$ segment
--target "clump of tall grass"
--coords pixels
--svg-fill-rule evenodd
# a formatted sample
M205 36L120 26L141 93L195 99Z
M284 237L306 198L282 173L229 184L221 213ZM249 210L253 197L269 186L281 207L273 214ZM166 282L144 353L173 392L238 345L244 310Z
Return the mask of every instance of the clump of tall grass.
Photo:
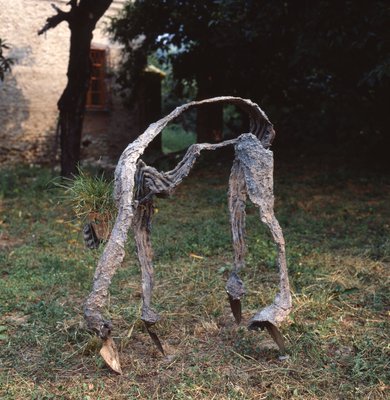
M98 215L104 216L104 219L112 221L116 213L116 208L113 196L113 181L107 180L103 174L95 176L89 175L80 168L77 175L70 179L65 179L59 186L64 189L63 201L73 210L76 217L83 221L87 221L93 219Z

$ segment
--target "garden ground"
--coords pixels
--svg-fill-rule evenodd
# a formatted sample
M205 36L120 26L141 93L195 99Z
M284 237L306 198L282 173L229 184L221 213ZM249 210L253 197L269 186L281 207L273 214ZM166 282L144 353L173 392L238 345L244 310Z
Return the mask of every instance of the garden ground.
M91 251L84 248L80 224L61 201L61 189L55 186L49 169L23 168L2 170L0 181L0 399L331 399L386 399L390 392L390 322L389 270L390 262L390 178L388 174L366 170L277 164L275 175L276 213L285 234L294 308L287 322L281 328L287 343L289 359L279 362L277 349L265 332L246 331L246 322L259 308L271 302L276 291L275 250L266 231L259 221L256 209L248 204L247 215L248 254L246 268L242 275L248 292L243 301L243 322L239 327L234 324L224 288L232 263L232 256L226 199L229 165L222 161L216 168L204 161L182 184L170 200L157 200L152 239L155 252L156 283L154 297L155 308L164 316L156 328L168 355L164 358L154 347L140 320L140 275L132 239L128 243L126 259L114 279L105 313L115 324L114 336L119 349L124 374L118 377L106 367L99 355L100 341L85 330L82 314L83 301L90 291L94 269L102 249Z

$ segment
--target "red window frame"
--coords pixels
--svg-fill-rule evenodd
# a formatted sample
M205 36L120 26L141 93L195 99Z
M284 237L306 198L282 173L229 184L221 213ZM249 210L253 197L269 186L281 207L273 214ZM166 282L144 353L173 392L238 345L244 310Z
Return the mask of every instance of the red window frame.
M88 93L87 91L86 108L89 110L108 110L108 100L107 75L107 49L92 48L90 49L91 69L91 75Z

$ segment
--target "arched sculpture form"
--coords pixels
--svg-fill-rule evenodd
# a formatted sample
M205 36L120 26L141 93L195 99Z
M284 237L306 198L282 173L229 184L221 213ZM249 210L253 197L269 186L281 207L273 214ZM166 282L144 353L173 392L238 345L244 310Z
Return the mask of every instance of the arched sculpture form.
M273 176L273 153L269 149L275 134L272 124L259 106L247 99L226 96L191 102L177 108L167 116L152 124L134 142L130 143L122 154L116 167L114 195L118 206L118 214L110 237L105 247L96 269L93 282L93 289L85 302L84 313L88 328L95 332L103 341L102 356L114 371L121 373L119 361L114 342L111 337L112 323L103 318L101 311L106 302L111 279L122 262L125 254L125 245L129 229L133 228L142 274L142 318L151 337L162 353L163 348L155 332L150 327L159 320L159 316L151 307L153 276L152 251L150 237L150 222L152 217L154 196L169 195L189 173L202 150L213 150L226 146L234 146L235 156L229 181L228 199L234 255L234 266L227 283L226 289L233 314L237 323L241 321L241 308L240 299L245 293L243 283L239 277L239 272L244 267L245 251L245 203L247 198L258 207L261 221L267 226L277 247L277 264L280 278L279 291L272 304L264 308L254 315L249 323L248 329L267 329L279 347L282 355L285 351L283 338L277 327L288 315L292 306L285 252L285 244L282 231L274 213ZM195 144L189 147L184 157L172 171L160 172L149 166L139 159L150 142L173 120L185 111L193 107L216 102L233 104L247 112L250 118L250 133L245 133L234 139L215 144Z

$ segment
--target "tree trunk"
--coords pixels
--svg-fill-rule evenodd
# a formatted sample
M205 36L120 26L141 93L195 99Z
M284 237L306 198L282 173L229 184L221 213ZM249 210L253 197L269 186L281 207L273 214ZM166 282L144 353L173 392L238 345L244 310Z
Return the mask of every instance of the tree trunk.
M161 74L153 70L145 70L138 84L138 90L136 100L137 111L139 120L140 130L142 132L152 123L161 118L161 105L162 101L161 96L161 81L163 78ZM145 150L145 155L151 155L151 156L162 153L162 144L161 135L158 135L151 143L149 147Z
M71 37L70 52L67 76L68 80L67 85L58 103L59 115L61 155L61 175L67 177L77 173L77 167L80 160L80 145L86 101L86 96L89 84L91 68L89 54L94 24L82 22L84 19L82 15L78 15L69 26L71 30Z
M196 130L198 143L217 143L223 141L223 106L221 102L216 104L210 104L204 105L198 108L197 111ZM214 85L214 80L210 77L199 77L197 81L198 85L198 90L197 101L216 96L220 94Z
M67 21L71 32L70 45L70 52L67 75L68 79L67 85L58 103L59 115L59 125L61 152L61 176L68 177L77 172L77 167L80 160L80 146L84 115L91 70L90 55L89 57L91 43L93 35L92 34L97 22L103 15L113 1L111 0L72 0L68 3L72 9L68 12L64 12L57 7L53 6L57 12L55 16L48 18L46 24L37 34L41 34L51 28L53 28L63 21Z

